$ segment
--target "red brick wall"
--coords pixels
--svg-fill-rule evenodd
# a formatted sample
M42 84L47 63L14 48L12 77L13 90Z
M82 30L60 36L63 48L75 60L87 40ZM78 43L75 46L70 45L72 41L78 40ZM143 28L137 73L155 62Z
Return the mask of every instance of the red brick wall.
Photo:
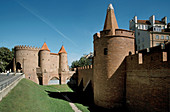
M163 62L163 59L167 56L163 56L163 52L167 52L169 48L168 47L167 45L167 49L163 50L160 49L160 47L156 47L157 51L155 50L150 49L151 52L146 52L146 50L142 52L142 57L143 63L141 64L137 63L139 62L138 54L126 57L126 73L127 77L126 82L126 100L128 108L132 111L139 112L166 112L170 111L169 108L170 82L170 61L168 60Z
M89 81L92 81L93 83L93 71L92 66L88 66L84 67L79 67L78 70L78 84L79 86L82 80L83 80L83 87L85 87Z

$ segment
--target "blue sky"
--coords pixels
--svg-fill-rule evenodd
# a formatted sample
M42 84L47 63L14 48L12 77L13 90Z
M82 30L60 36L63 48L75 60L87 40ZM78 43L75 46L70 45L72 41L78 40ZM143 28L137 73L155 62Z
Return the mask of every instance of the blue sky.
M77 60L83 55L93 51L93 34L102 30L104 25L104 22L108 5L112 3L115 10L116 17L118 22L119 28L124 29L129 29L129 22L136 14L138 17L138 19L148 19L151 15L155 15L157 21L166 16L168 17L168 22L170 22L170 15L169 8L170 0L108 0L0 0L0 47L4 46L5 47L12 48L16 45L28 45L32 46L41 47L45 41L51 51L57 54L63 43L65 48L68 53L68 61L70 66L72 61Z

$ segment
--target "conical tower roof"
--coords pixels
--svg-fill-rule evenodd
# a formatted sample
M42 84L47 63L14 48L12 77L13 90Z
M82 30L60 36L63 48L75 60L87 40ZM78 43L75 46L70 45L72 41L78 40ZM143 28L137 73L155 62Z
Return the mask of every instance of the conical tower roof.
M118 29L118 26L114 11L114 9L112 5L113 4L109 4L107 11L106 19L105 20L104 29L102 30L111 30L113 35L115 35L115 29Z
M45 41L44 43L40 50L45 50L50 51Z
M67 53L63 45L62 46L59 52L58 53L58 54L63 53Z

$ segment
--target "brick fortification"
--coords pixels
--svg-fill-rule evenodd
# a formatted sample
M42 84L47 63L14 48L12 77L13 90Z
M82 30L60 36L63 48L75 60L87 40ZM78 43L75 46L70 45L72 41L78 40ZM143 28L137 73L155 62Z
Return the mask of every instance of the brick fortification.
M56 53L51 53L46 44L47 43L44 43L41 49L36 47L24 46L15 46L15 52L14 61L13 63L15 68L12 69L15 71L21 71L26 74L25 75L26 78L31 80L38 84L48 85L49 81L52 79L58 79L61 84L65 84L68 79L75 73L69 70L67 58L67 54L64 48L64 46L62 46L58 54Z
M142 50L137 53L134 52L135 48L134 38L134 32L128 30L118 29L118 27L112 5L109 5L107 12L105 23L103 31L94 35L94 50L93 67L88 67L78 68L78 85L80 86L82 81L83 87L84 92L89 83L93 86L94 103L97 105L106 108L112 108L116 107L127 106L131 111L138 112L148 111L149 112L169 112L169 93L170 81L169 77L170 71L170 58L170 43L163 46L158 46L153 48L147 49Z

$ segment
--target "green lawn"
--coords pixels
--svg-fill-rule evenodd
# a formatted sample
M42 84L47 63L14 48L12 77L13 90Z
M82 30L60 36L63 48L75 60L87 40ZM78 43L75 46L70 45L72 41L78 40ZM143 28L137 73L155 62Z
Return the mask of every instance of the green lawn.
M0 102L0 112L74 112L69 104L69 102L63 99L59 98L54 98L49 96L47 91L54 92L59 92L57 91L64 92L72 92L72 90L66 85L60 85L44 86L38 85L35 83L31 81L26 79L22 79L14 89ZM84 112L88 112L88 108L80 104L76 104L80 110L81 110Z

